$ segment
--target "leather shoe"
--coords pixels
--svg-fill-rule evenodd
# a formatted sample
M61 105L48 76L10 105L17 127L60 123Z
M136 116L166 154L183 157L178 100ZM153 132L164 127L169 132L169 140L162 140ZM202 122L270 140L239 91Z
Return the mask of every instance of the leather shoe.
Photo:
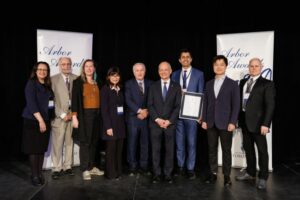
M65 175L74 176L73 170L71 168L66 170L64 172Z
M230 176L224 176L224 186L227 187L231 185L232 185L231 179Z
M35 176L32 176L31 179L32 185L37 186L41 186L42 185L40 181L39 177Z
M251 180L255 180L255 177L252 176L247 173L244 174L239 176L236 176L236 180L241 181Z
M174 176L184 176L184 168L182 167L178 167L174 174Z
M39 180L42 185L46 184L45 183L45 179L43 175L44 174L40 174L39 176Z
M169 183L169 184L173 183L172 177L170 176L165 176L165 181Z
M208 177L205 182L208 183L215 183L217 179L217 175L213 173L211 173Z
M153 184L160 182L160 176L156 175L157 176L153 176L152 183L155 183Z
M267 189L266 188L266 180L262 179L259 179L258 181L257 188L261 190Z
M53 181L54 180L58 180L61 175L62 174L58 171L54 171L51 176L52 176Z
M189 180L193 180L196 179L196 176L194 171L188 171L187 173L187 177Z

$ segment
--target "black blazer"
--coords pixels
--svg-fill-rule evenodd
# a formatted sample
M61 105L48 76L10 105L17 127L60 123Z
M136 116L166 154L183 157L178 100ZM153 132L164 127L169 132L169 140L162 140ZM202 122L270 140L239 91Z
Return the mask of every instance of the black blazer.
M240 107L239 100L240 102L240 93L239 88L237 82L225 76L225 79L221 87L217 98L215 97L214 88L214 84L215 78L207 82L205 93L203 111L203 122L207 123L208 128L212 128L214 125L219 129L223 130L227 130L228 125L229 123L236 124L238 120L239 111Z
M172 125L174 125L178 119L181 101L181 87L178 83L171 81L168 90L165 103L164 100L163 102L161 83L161 79L150 86L148 97L148 110L149 108L150 119L149 123L150 127L160 127L156 124L155 119L160 118L170 121Z
M72 135L75 140L78 140L82 142L87 141L85 129L84 117L83 98L83 85L84 83L81 77L80 76L73 81L72 94L71 108L72 112L77 112L77 117L79 122L79 126L78 129L74 129ZM100 114L100 110L99 113L99 123L98 121L97 125L100 125L96 128L100 129L101 121ZM101 85L101 84L99 80L97 80L97 84L100 91ZM100 96L100 100L101 102L101 98Z
M117 108L119 106L123 106L123 112L125 111L124 108L124 98L122 88L118 93L114 90L110 89L110 85L104 85L101 90L101 100L100 98L101 104L101 114L103 122L103 134L102 138L105 140L110 140L121 139L125 138L125 123L124 112L123 115L118 115ZM108 136L106 133L107 130L112 128L113 130L113 136Z
M256 133L260 133L260 128L262 125L265 126L270 127L271 122L273 115L275 107L275 87L273 82L264 78L260 76L256 81L250 93L250 95L247 101L246 108L246 113L241 110L239 118L239 124L241 127L246 126L250 132ZM248 79L244 79L240 81L240 86L241 98L240 105L242 105L243 97L243 88Z

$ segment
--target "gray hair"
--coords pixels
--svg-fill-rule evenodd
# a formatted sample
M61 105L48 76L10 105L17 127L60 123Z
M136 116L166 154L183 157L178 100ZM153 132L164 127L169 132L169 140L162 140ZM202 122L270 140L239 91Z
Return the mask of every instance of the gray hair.
M134 73L135 67L139 65L143 67L146 72L146 67L144 63L135 63L132 68L132 69Z

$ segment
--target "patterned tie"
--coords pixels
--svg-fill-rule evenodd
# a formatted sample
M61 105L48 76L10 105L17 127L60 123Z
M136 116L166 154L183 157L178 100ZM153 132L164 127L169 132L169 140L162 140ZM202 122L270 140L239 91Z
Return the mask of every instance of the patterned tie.
M144 95L143 82L139 81L141 82L138 82L139 89L142 95Z
M70 84L69 79L70 78L66 77L66 86L68 90L69 93L70 91Z
M246 93L250 93L251 92L251 88L253 83L253 78L250 78L250 79L247 83Z
M183 79L183 89L186 89L186 84L187 76L186 72L188 71L184 70Z
M167 100L166 99L167 93L168 92L167 87L167 82L164 82L163 90L162 93L163 97L163 101Z

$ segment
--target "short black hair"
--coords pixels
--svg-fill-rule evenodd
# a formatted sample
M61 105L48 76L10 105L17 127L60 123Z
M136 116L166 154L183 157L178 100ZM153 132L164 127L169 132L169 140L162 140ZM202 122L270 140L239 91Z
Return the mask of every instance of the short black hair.
M190 50L186 48L184 48L180 50L179 53L179 59L181 57L182 53L189 53L192 59L192 54Z
M212 64L216 63L217 60L223 60L227 67L228 65L228 59L223 55L218 55L214 57L212 61Z

